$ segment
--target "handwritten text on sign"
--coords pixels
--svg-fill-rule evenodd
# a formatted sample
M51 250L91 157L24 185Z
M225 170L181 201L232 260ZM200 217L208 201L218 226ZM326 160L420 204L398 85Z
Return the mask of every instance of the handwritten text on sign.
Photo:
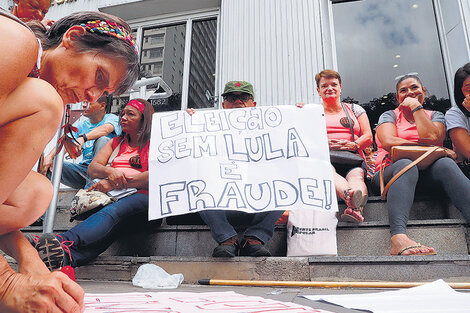
M336 211L337 207L332 173L330 168L326 130L322 105L308 105L303 108L291 106L278 106L225 110L198 111L192 116L185 112L154 113L150 151L150 219L189 213L205 209L219 209L238 210L251 213L272 210L307 208Z

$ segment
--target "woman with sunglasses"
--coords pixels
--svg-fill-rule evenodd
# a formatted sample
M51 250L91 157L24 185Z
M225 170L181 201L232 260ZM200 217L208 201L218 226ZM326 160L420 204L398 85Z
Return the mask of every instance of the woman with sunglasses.
M470 63L467 63L456 71L454 79L454 96L457 106L449 109L446 113L445 118L447 130L452 141L454 150L457 154L457 158L456 161L466 176L470 178Z
M19 229L28 226L44 213L52 198L52 185L45 177L31 170L45 147L55 134L61 121L65 105L84 101L95 102L102 94L119 93L129 89L138 77L138 57L129 26L120 18L99 12L84 12L74 13L57 21L46 31L42 25L36 25L33 32L29 26L12 14L0 9L0 32L2 36L0 43L0 138L0 249L18 261L18 272L13 271L4 258L0 255L0 312L26 312L29 306L41 311L50 310L72 312L83 300L83 290L61 273L51 274ZM51 292L42 293L41 288L45 288ZM114 30L105 32L98 29ZM64 300L56 303L57 298ZM54 284L55 288L46 288Z
M415 72L399 77L396 86L396 98L399 106L394 110L386 111L380 116L376 132L376 142L378 149L376 164L376 173L372 179L372 185L376 190L380 190L380 169L384 167L383 175L385 185L396 174L413 161L406 159L401 159L392 163L388 158L388 154L393 146L410 145L421 143L442 146L446 131L445 126L444 116L441 112L425 110L423 106L426 90ZM448 150L449 157L439 159L424 170L419 171L416 165L399 177L391 186L387 194L387 200L391 237L391 255L423 255L436 254L434 248L422 245L409 238L406 234L406 229L409 213L413 202L417 184L425 190L440 193L443 189L457 208L462 212L467 221L470 221L470 182L462 173L452 158L455 158L455 154L452 150Z
M364 160L365 156L363 150L372 144L372 133L368 117L363 108L356 104L343 103L340 99L341 93L341 77L339 73L333 70L327 69L316 74L315 79L317 87L317 91L322 99L325 113L329 146L330 150L347 151L358 153ZM367 187L364 181L364 168L349 165L332 163L334 172L335 186L337 196L344 200L347 206L340 219L349 222L363 222L364 219L362 213L367 200ZM304 104L300 103L296 106L301 106Z
M79 224L66 232L56 235L57 239L62 242L62 248L66 250L63 258L54 258L62 254L46 249L38 251L43 258L49 257L54 267L69 265L73 267L81 266L88 263L109 247L119 234L119 230L123 229L131 221L142 224L148 221L148 162L152 115L154 111L152 106L148 101L141 99L133 99L125 106L120 115L120 123L122 130L122 135L107 142L94 158L88 169L88 176L93 179L101 179L88 190L97 190L104 193L114 190L119 190L127 188L136 188L137 192L108 205ZM115 149L118 153L112 161L111 166L106 166Z

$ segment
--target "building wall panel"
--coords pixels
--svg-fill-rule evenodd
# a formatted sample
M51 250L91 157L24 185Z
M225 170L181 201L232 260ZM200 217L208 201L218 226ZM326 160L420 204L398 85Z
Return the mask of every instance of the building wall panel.
M317 51L321 51L321 39L317 34L320 27L318 1L306 0L222 0L221 12L220 41L220 59L219 86L221 91L226 82L232 80L247 80L254 84L255 92L255 97L259 105L293 104L299 101L314 102L314 75L323 68L322 57Z

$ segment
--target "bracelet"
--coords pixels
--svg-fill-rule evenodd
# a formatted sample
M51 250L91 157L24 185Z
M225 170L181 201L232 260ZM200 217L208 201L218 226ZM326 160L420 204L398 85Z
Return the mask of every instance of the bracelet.
M356 150L358 150L360 146L357 141L354 141L354 142L356 145Z
M419 110L424 109L422 105L420 105L418 106L412 110L412 113L414 113Z
M87 134L82 134L77 137L82 137L84 140L84 142L87 142L88 140L87 136L85 135Z

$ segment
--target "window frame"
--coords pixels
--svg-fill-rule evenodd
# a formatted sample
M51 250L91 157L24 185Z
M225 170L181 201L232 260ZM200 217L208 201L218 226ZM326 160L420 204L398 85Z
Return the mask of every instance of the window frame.
M155 27L162 27L174 24L185 24L186 28L185 41L182 90L181 95L181 110L187 110L189 93L190 63L191 55L192 33L192 25L194 21L215 18L217 22L216 49L216 62L215 67L216 71L215 82L215 95L219 93L218 89L219 81L218 83L219 73L220 43L219 39L220 29L220 9L207 9L188 12L184 12L166 15L133 20L129 21L130 28L137 29L136 42L139 52L139 57L141 57L141 49L143 42L143 30ZM212 109L217 108L216 103L214 107L206 109Z
M322 42L324 57L324 67L329 68L338 69L336 48L336 44L334 25L334 19L332 7L335 4L349 2L362 1L360 0L320 0L320 4L321 16L325 18L321 18L322 36ZM436 23L439 45L441 51L445 78L450 100L452 107L456 105L453 96L453 76L450 58L448 51L448 45L445 33L442 14L441 4L440 0L431 0L434 12L434 18ZM462 3L459 1L460 7L462 11ZM465 14L461 13L464 20L465 18ZM468 38L467 32L463 35Z

